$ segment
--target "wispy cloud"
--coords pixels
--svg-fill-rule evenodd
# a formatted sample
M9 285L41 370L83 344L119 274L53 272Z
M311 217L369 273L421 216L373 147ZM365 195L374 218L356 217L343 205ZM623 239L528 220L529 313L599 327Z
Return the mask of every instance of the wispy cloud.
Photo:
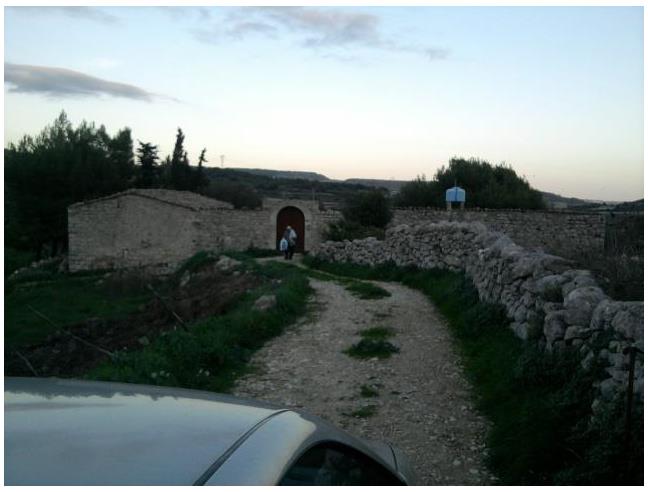
M4 67L5 74L4 79L9 86L9 92L41 94L52 97L107 96L127 98L150 102L155 98L174 100L174 98L151 92L134 85L97 78L80 72L63 68L17 64L5 62Z
M301 38L300 45L323 52L328 48L342 47L349 48L355 46L384 50L419 54L431 60L439 60L448 57L448 50L437 47L428 47L404 44L390 38L382 32L380 17L367 13L346 11L341 9L306 7L244 7L235 10L227 16L223 25L214 25L207 29L203 28L193 31L197 38L203 42L220 43L226 38L242 39L251 34L262 35L277 38L281 32L294 34Z
M121 20L116 16L106 12L100 8L83 6L69 6L41 7L28 6L24 7L5 7L16 13L21 13L27 15L39 15L58 14L73 18L87 20L105 24L116 24Z

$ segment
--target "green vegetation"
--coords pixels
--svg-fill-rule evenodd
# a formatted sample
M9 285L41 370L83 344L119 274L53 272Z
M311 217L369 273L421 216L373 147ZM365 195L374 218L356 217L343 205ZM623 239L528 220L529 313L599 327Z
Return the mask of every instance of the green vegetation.
M4 268L5 266L4 275L5 279L17 270L31 264L36 259L32 252L16 250L16 249L9 247L4 247Z
M352 240L371 236L380 239L384 238L386 227L393 215L390 200L383 191L377 189L353 194L348 197L342 210L343 219L329 225L325 233L326 239L336 241L347 239Z
M81 275L68 275L43 272L30 272L12 283L5 292L5 349L11 349L42 342L50 334L57 329L34 312L31 308L45 315L59 327L84 321L89 318L114 318L128 315L152 297L141 284L105 279L103 275L92 273ZM36 273L40 276L39 280L35 280Z
M349 413L343 413L343 415L356 418L368 418L373 416L376 414L378 409L377 405L367 405L360 408Z
M375 397L379 396L379 392L378 391L375 387L367 385L362 385L360 392L360 396L367 398Z
M283 329L305 313L310 289L305 273L299 269L287 267L278 262L259 265L248 258L244 266L268 281L246 294L223 315L209 318L191 324L188 331L181 330L166 332L141 350L119 353L117 360L105 363L91 371L88 377L93 379L175 386L223 392L229 389L237 377L246 370L246 364L253 352L261 347L265 341L280 334ZM253 310L254 301L263 294L275 294L277 301L276 306L266 311ZM244 254L238 253L239 258L244 258Z
M377 340L383 340L395 336L396 332L392 327L377 326L371 328L360 331L359 333L363 338Z
M382 288L371 283L365 282L353 281L346 284L346 289L361 299L378 299L388 297L392 296L388 291Z
M11 144L4 150L5 164L5 245L21 250L32 251L38 260L43 256L55 256L67 249L67 208L70 204L112 194L133 187L160 187L180 190L203 191L208 182L201 164L206 161L204 149L197 168L192 168L184 148L184 134L178 129L172 157L167 157L164 164L158 165L157 146L140 142L137 151L138 165L136 165L131 130L125 127L111 137L103 125L97 128L94 123L81 122L75 129L65 113L61 112L52 125L45 128L36 136L24 136L18 144Z
M606 408L596 419L590 420L594 394L593 382L600 379L600 368L594 366L587 371L583 370L577 357L571 352L550 355L516 338L509 328L503 307L481 302L472 284L461 274L436 270L403 269L388 264L376 268L347 264L333 264L309 257L305 263L332 274L371 280L399 281L426 294L435 304L448 321L458 348L462 355L465 372L472 383L478 408L493 424L487 439L489 467L503 484L528 485L544 485L573 484L588 485L643 484L643 413L640 405L635 405L629 441L624 439L624 404L621 400Z
M360 332L361 340L343 352L352 357L361 359L376 358L382 359L390 357L394 353L398 353L400 349L386 340L396 334L393 328L385 327L374 327Z
M476 159L451 158L448 167L443 167L436 172L433 180L427 182L423 176L402 186L400 191L395 200L396 205L402 207L445 207L445 191L456 185L466 190L466 206L484 208L504 208L541 209L545 207L541 192L533 189L523 177L519 177L512 168L503 164L493 166L488 162Z

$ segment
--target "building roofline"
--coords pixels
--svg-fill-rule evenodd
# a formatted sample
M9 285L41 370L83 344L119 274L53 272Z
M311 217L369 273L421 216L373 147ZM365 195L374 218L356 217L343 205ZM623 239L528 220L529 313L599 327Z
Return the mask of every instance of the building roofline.
M229 207L217 206L206 208L193 206L183 203L181 203L170 200L139 192L142 189L132 188L127 190L106 196L74 203L68 206L68 209L74 209L78 208L99 202L110 200L128 195L136 196L167 204L178 207L194 211L214 209L224 209L229 210ZM206 200L214 201L216 204L225 203L214 199L197 195ZM173 190L159 189L166 191L176 191L178 190ZM153 189L145 189L148 190L157 190L157 188Z

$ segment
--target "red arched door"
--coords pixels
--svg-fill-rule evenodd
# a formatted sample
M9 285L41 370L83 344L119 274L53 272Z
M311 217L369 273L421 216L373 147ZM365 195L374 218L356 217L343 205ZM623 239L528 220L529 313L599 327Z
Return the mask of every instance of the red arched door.
M304 214L297 207L289 206L280 210L277 216L276 241L277 247L288 225L291 226L297 234L297 238L296 251L300 252L304 252L305 220Z

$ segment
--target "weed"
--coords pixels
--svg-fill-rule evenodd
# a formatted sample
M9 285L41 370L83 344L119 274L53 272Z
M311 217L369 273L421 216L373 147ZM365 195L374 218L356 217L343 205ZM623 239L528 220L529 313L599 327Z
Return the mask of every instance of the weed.
M377 405L366 405L362 407L349 413L344 413L342 414L349 417L358 418L368 418L374 416L377 412L378 408Z
M18 284L5 292L5 346L14 348L39 343L55 330L51 325L33 312L30 306L47 316L60 326L81 322L89 318L116 318L128 315L151 298L151 293L143 289L130 290L126 293L116 290L113 284L103 282L103 276L74 276L62 274L47 282Z
M361 299L378 299L386 297L390 297L392 295L388 291L380 287L373 284L366 282L362 282L355 281L348 283L346 289Z
M271 249L266 249L253 247L249 247L249 248L245 250L245 254L250 257L255 258L279 257L281 254L279 251Z
M377 326L371 328L360 331L359 334L361 337L366 339L383 340L395 336L395 331L392 327Z
M217 253L209 251L200 251L189 258L182 263L173 274L173 278L176 284L186 272L195 273L207 265L214 263L219 258Z
M247 364L252 354L262 346L265 341L282 333L283 329L305 313L308 304L307 299L311 292L306 275L299 269L276 263L253 266L268 280L253 291L246 294L224 315L208 318L190 325L188 331L173 331L159 337L144 349L123 354L117 361L107 362L91 371L87 376L93 379L167 385L223 392L230 389L237 377L247 371ZM255 300L260 296L272 292L277 298L276 306L266 311L252 309Z
M398 353L400 349L387 341L387 338L394 336L394 329L387 327L374 327L359 332L362 338L359 342L354 344L348 349L343 352L352 357L361 359L376 358L382 359L390 357L394 353Z
M360 392L360 396L367 398L375 397L379 396L379 392L372 386L366 385L362 385Z

